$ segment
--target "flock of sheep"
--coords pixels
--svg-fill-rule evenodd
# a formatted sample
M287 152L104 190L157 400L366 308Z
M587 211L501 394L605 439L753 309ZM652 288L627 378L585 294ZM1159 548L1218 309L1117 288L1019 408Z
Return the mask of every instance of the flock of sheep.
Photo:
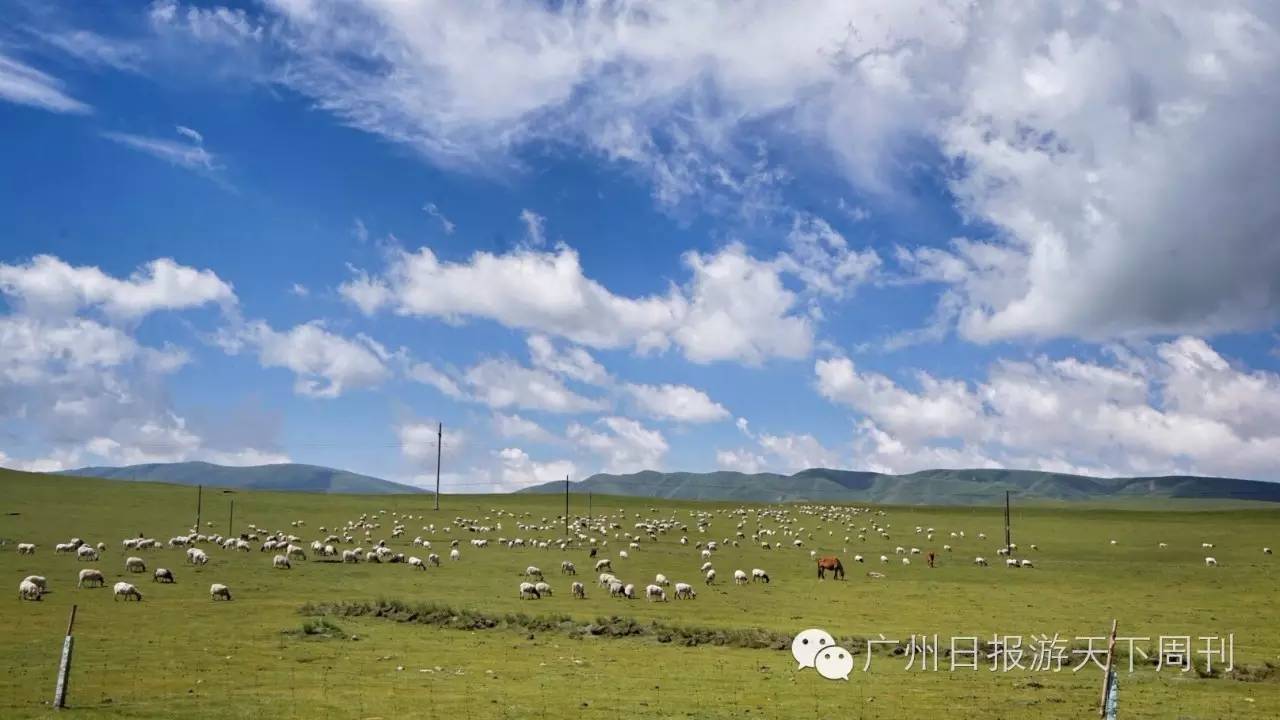
M514 526L512 529L532 537L496 537L497 545L508 549L589 550L600 585L611 597L635 599L636 583L624 582L614 572L612 559L597 556L611 541L627 544L615 556L622 561L664 535L675 535L680 546L690 545L692 538L710 536L711 524L718 515L736 523L733 537L694 539L692 549L702 561L698 571L707 586L715 583L717 575L711 559L723 547L750 542L765 550L800 549L813 540L817 531L820 544L833 545L836 529L851 533L842 538L849 545L855 533L858 541L866 543L869 532L884 541L891 539L885 510L809 505L794 508L687 510L688 518L678 519L674 512L664 519L634 513L631 529L624 529L625 511L591 519L575 518L569 536L537 537L561 529L557 522L494 508L483 519L454 518L453 522L438 529L433 522L421 526L428 533L490 535L503 532L503 520ZM411 541L412 548L421 548L426 559L388 548L388 539L372 540L384 520L391 520L390 541L395 541L406 534L406 523L424 517L385 511L362 514L332 532L323 527L318 528L324 536L309 545L313 556L340 558L342 563L402 564L425 571L442 563L431 542L418 535ZM197 545L215 546L232 552L272 552L272 567L290 571L293 561L306 561L308 552L296 532L307 524L302 519L291 522L291 531L269 531L252 524L238 538L202 533L196 527L167 541L168 548L186 548L186 562L195 567L209 564L207 551ZM645 600L665 602L672 587L675 599L694 599L697 593L689 582L672 582L660 572L643 589ZM539 599L554 594L542 571L532 564L520 572L519 599ZM99 562L107 547L74 538L54 546L55 554L74 554L78 561ZM29 575L19 583L19 598L38 602L48 590L45 576ZM80 569L76 588L106 587L107 578L98 568ZM733 571L734 584L770 583L770 575L760 568ZM141 601L144 594L132 582L120 581L113 585L114 599ZM153 538L130 538L121 542L126 551L156 550L166 546ZM1012 557L1018 544L997 548L1008 568L1034 568L1032 560ZM147 561L135 554L126 557L123 569L131 575L147 573ZM903 565L911 565L911 557L922 554L920 547L896 546L895 554ZM214 582L208 591L212 600L232 601L231 588ZM168 584L176 580L172 569L157 566L152 573L152 582ZM931 543L937 533L933 527L914 527L914 534ZM576 580L569 585L572 598L586 599L586 586ZM459 539L450 540L450 561L461 561ZM36 555L37 546L32 543L17 543L18 554ZM572 560L562 560L561 575L573 576L578 572ZM473 537L469 543L477 550L489 547L489 537ZM965 537L965 530L950 531L950 540L959 544ZM989 566L982 555L974 558L974 566ZM1205 557L1206 566L1217 567L1218 560ZM852 556L855 563L866 563L862 554ZM878 556L882 565L890 562L888 554ZM952 552L952 544L942 544L942 551ZM873 578L884 578L881 572L867 572ZM755 521L748 542L748 521ZM798 523L814 522L811 530ZM1213 549L1213 543L1203 543L1202 548ZM985 541L985 532L975 538Z

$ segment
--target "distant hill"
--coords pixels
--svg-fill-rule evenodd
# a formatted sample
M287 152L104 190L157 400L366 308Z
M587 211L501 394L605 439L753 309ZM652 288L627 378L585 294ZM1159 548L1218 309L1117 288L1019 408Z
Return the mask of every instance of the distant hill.
M572 491L673 499L754 501L759 502L830 501L909 505L975 505L1002 501L1007 490L1017 498L1068 501L1091 501L1128 498L1181 498L1280 501L1280 483L1194 476L1104 478L1026 470L929 470L900 475L815 468L789 475L724 471L700 473L645 471L626 475L598 474L571 485ZM552 482L519 491L545 493L563 492L563 482Z
M146 464L120 467L88 467L64 471L58 474L133 481L164 482L188 485L204 485L228 488L322 493L387 494L420 493L425 491L420 488L341 470L306 464L278 464L255 466L225 466L202 462Z

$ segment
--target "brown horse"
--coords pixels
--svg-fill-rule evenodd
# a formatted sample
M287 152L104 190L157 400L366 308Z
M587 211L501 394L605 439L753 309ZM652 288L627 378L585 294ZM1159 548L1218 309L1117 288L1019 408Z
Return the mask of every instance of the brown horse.
M818 557L817 564L817 575L820 580L825 578L825 571L829 570L834 571L834 579L839 580L844 579L845 572L842 564L838 557L832 556Z

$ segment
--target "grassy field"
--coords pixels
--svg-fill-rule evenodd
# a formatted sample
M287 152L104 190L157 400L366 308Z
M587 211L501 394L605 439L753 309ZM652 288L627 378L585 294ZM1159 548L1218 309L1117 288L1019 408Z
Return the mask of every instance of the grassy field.
M716 552L717 586L703 585L692 540L733 538L738 505L595 497L593 516L612 515L627 533L639 518L673 518L690 524L691 545L681 546L673 532L619 560L624 541L611 539L600 555L614 558L615 573L642 588L658 573L696 585L697 600L665 603L612 599L597 587L586 551L497 548L497 536L553 539L562 535L563 496L447 496L436 514L429 496L335 496L205 490L202 531L227 533L229 502L234 499L236 533L253 524L313 539L364 514L386 512L372 536L407 554L415 534L430 539L445 564L421 573L403 565L297 561L291 571L274 570L268 553L237 553L207 546L210 565L192 569L180 548L124 552L119 542L140 533L163 540L186 531L194 519L196 490L186 487L36 476L0 471L0 571L10 588L0 610L0 718L47 717L68 610L79 605L70 699L72 717L177 718L444 718L613 717L621 710L642 717L917 717L1082 718L1094 713L1101 672L961 671L906 671L906 659L878 653L865 673L861 654L849 682L823 680L812 669L798 672L788 650L749 645L816 626L842 637L970 636L1059 634L1067 638L1104 635L1116 617L1122 636L1235 635L1235 664L1247 673L1209 677L1142 666L1121 676L1121 716L1129 718L1280 718L1280 632L1280 567L1261 548L1280 546L1280 508L1161 504L1157 510L1063 506L1014 509L1014 539L1036 569L1010 570L998 565L1003 508L882 508L892 539L856 533L787 505L806 546L797 550L780 534L769 552L748 541L758 522L748 515L746 543ZM498 626L476 630L367 615L325 615L323 624L299 611L304 604L443 604ZM175 585L154 585L147 576L129 576L146 596L142 603L113 602L110 589L75 589L76 573L95 566L112 582L123 577L127 553L175 571ZM628 638L580 632L587 622L614 629L631 619L689 631L707 641L690 645L648 632ZM517 599L518 573L529 564L541 566L557 593L540 601ZM442 531L458 516L503 523L487 549L472 548L467 530ZM808 551L842 554L849 573L847 582L817 582ZM97 564L53 553L53 545L75 536L109 545ZM20 602L16 584L29 573L47 576L51 592L40 602ZM576 561L589 598L575 601L558 569L562 558ZM919 555L905 568L893 554L897 545L938 551L939 566L930 570ZM732 570L766 568L774 582L734 587ZM390 539L393 512L421 515L398 541ZM211 602L207 592L212 581L231 586L234 602ZM698 536L691 512L712 512L710 532ZM447 560L449 539L461 539L461 562ZM17 542L37 542L36 556L17 555ZM937 529L933 543L914 532L916 525ZM586 515L585 497L574 496L571 513ZM543 524L548 530L519 530L515 522ZM993 561L989 569L972 566L976 554ZM1215 555L1221 567L1205 568L1204 555Z

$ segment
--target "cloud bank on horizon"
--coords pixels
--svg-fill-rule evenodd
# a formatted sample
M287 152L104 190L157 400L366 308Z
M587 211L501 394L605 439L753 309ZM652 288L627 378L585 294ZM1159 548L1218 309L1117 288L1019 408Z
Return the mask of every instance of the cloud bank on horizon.
M1107 475L1189 473L1280 480L1280 386L1276 334L1280 296L1280 8L1260 1L1195 4L892 2L612 2L561 3L262 0L242 7L160 0L138 7L34 6L0 1L17 22L0 33L0 114L21 144L0 165L26 183L0 205L15 221L0 262L0 465L34 469L192 459L244 464L300 459L413 482L434 481L435 422L445 422L446 488L506 490L571 475L656 469L783 471L822 466L901 472L933 467L1016 467Z

